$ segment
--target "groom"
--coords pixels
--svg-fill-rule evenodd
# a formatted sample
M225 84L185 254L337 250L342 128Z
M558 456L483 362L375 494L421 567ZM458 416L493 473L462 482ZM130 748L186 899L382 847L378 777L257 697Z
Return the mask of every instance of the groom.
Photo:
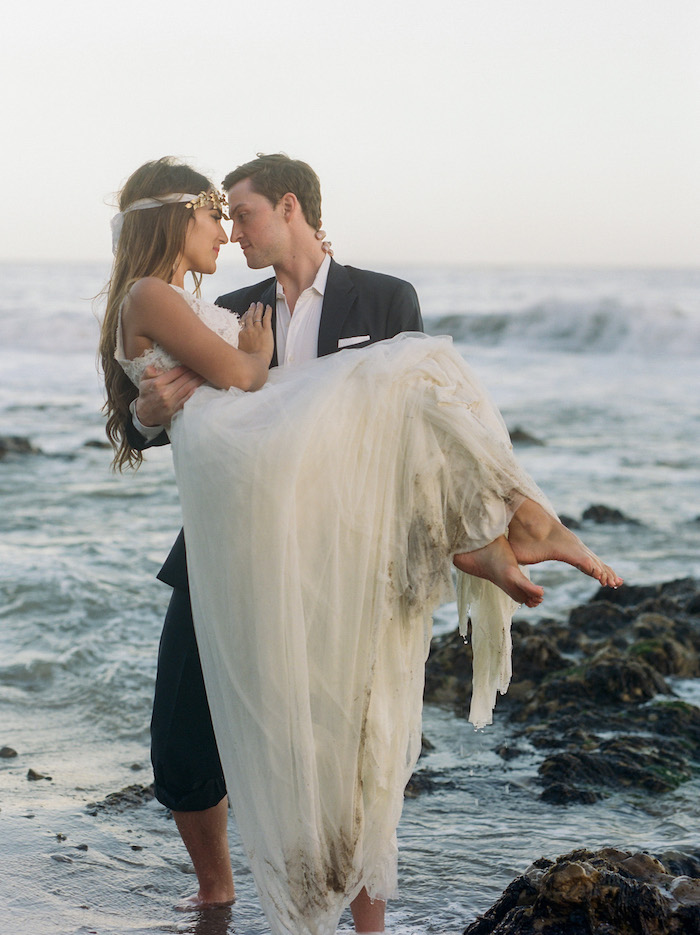
M260 156L229 173L223 182L233 223L231 241L239 244L251 269L274 268L275 277L219 297L216 303L242 315L253 301L272 306L275 347L271 366L303 361L390 338L402 331L423 331L417 295L410 284L390 276L339 265L324 251L322 241L320 180L307 164L280 154ZM173 589L160 644L152 726L152 755L157 799L171 809L198 876L199 892L188 904L196 907L232 901L234 891L227 837L227 794L208 707L194 632L189 595L184 538L181 532L158 576ZM128 430L130 443L138 448L168 443L162 428L203 380L181 366L165 373L153 372L141 382L140 393L132 409L134 423ZM351 906L357 932L383 931L384 903L370 901L364 889Z

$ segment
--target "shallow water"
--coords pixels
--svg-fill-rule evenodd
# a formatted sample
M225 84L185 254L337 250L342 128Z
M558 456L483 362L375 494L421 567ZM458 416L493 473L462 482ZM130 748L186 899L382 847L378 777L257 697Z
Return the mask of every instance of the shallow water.
M239 897L231 920L226 913L201 917L173 913L175 899L195 887L188 860L171 819L156 802L123 811L89 814L88 804L132 783L149 784L148 727L157 645L168 592L153 578L181 523L168 451L152 452L138 476L113 477L106 449L89 445L102 440L101 393L94 360L97 326L85 297L97 293L105 271L98 266L57 267L0 266L0 434L27 436L43 453L0 460L0 743L15 747L19 757L0 760L0 894L11 911L0 914L0 932L60 935L64 933L263 933L266 929L233 826L232 845ZM700 273L669 271L399 270L418 285L429 330L451 332L498 402L510 427L521 426L547 444L518 448L518 455L560 511L577 517L590 503L605 503L638 520L639 525L585 526L583 536L633 584L700 574L700 378L696 367L700 340ZM427 707L424 731L436 747L419 765L435 779L436 791L406 802L401 828L401 897L389 910L390 927L401 935L461 932L467 922L493 902L510 879L540 855L554 856L581 844L660 849L698 846L698 779L662 797L614 796L593 806L557 808L539 802L534 754L505 762L492 751L509 736L498 716L493 727L479 733L451 713ZM569 569L549 564L532 573L548 589L544 608L522 616L562 616L593 593L593 583ZM438 632L455 627L454 606L447 606L435 617ZM676 686L683 696L700 703L697 679ZM29 767L53 778L29 782Z

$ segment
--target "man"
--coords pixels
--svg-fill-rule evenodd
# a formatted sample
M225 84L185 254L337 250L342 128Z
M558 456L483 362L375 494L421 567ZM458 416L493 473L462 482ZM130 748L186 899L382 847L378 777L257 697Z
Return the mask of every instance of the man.
M251 269L273 266L275 277L219 297L216 303L242 315L254 301L272 306L275 349L271 365L300 362L350 347L362 347L406 331L423 331L417 295L411 284L386 275L340 266L325 251L322 243L320 183L311 167L279 153L260 157L232 171L224 181L233 226L230 240L239 244ZM171 809L196 870L200 890L187 904L196 907L231 902L234 892L227 837L227 796L203 683L190 606L184 539L182 531L158 576L173 588L160 646L152 727L152 754L157 799ZM138 448L168 442L162 428L202 381L198 376L182 367L144 379L133 410L135 422L129 431L130 441ZM371 902L363 890L351 906L357 932L383 931L384 903Z

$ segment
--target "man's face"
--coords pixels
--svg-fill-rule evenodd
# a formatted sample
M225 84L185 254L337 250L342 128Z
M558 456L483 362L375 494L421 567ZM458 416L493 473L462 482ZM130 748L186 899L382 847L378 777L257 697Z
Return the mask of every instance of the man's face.
M281 201L277 206L273 206L266 197L253 190L251 179L244 179L233 186L227 193L230 217L233 223L230 239L232 243L237 242L243 250L248 266L254 270L277 264L283 258L288 245L288 227L284 219Z

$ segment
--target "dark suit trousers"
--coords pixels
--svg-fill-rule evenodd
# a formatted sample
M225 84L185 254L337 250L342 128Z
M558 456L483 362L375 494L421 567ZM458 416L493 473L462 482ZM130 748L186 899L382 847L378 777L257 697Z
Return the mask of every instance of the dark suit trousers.
M226 794L226 787L211 720L194 630L189 594L181 589L173 589L160 642L154 704L151 726L151 754L154 772L156 798L165 806L176 811L199 811L215 806Z

